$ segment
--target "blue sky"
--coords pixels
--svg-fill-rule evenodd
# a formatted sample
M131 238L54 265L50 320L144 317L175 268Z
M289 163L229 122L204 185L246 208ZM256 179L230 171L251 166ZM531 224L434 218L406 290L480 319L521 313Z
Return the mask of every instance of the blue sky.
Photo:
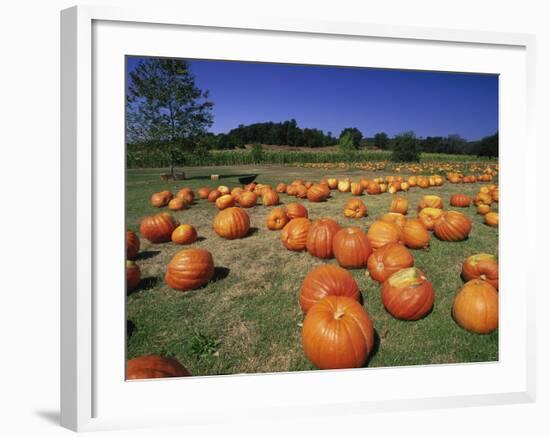
M498 129L498 76L461 73L450 73L376 69L240 62L189 60L198 88L210 91L210 98L214 103L214 123L210 130L215 133L226 132L242 124L270 121L277 122L295 118L301 128L318 128L337 136L345 127L358 127L367 138L382 130L392 136L400 132L414 130L419 137L459 134L470 141L495 133ZM133 70L141 58L128 58L128 71Z

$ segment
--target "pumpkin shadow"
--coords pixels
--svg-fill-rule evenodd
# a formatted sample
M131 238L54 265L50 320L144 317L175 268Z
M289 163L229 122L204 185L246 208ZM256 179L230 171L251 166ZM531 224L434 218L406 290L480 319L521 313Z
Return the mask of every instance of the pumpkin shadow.
M240 239L245 239L250 237L257 233L259 230L259 228L255 227L250 227L248 232L246 236L245 236Z
M135 325L131 320L127 320L126 329L126 334L127 338L131 337L135 330L136 330L136 326Z
M226 267L218 266L214 268L214 274L212 280L212 282L216 282L225 279L229 275L230 269Z
M135 259L135 261L144 260L152 258L156 256L161 253L159 250L146 250L148 251L143 251L138 253Z
M373 341L373 346L364 367L368 367L369 364L374 356L377 354L380 347L381 340L377 330L375 329L374 328Z
M194 241L197 242L201 242L206 240L206 237L202 236L200 236Z
M161 281L158 277L144 277L146 278L142 278L136 288L130 291L127 291L127 296L129 296L135 293L152 289L153 288Z

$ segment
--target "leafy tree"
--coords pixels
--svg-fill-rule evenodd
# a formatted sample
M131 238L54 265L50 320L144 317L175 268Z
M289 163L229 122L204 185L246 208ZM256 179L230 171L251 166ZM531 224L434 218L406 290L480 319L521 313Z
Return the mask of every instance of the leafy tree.
M346 128L341 131L339 138L341 142L344 136L348 134L350 135L352 140L353 146L356 149L358 149L361 143L363 136L363 135L359 129L355 128Z
M420 156L419 142L414 132L410 131L395 136L392 142L392 161L397 162L419 162Z
M388 149L390 142L388 135L384 132L380 132L375 134L374 139L374 143L375 147L384 150Z
M263 161L264 157L264 153L262 145L259 143L254 143L250 151L254 163L260 163Z
M499 153L499 136L498 132L493 135L482 138L476 148L476 154L479 156L498 157Z
M127 108L128 142L146 141L159 143L163 142L171 144L173 148L186 150L189 154L199 148L200 141L188 141L206 133L206 129L212 125L213 119L211 112L213 105L208 99L208 92L200 90L195 83L195 79L189 69L189 64L185 60L150 58L139 62L137 66L130 74L130 82L127 94ZM171 170L173 174L173 161Z
M339 142L339 148L340 152L347 154L353 154L357 149L354 144L354 140L352 134L349 132L341 136Z

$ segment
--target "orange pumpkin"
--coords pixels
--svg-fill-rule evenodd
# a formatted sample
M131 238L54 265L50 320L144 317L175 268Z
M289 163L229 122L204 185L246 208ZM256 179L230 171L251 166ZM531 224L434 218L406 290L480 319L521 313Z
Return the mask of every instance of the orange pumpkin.
M177 226L176 220L168 213L161 212L144 218L141 220L140 227L140 231L143 236L152 243L160 243L170 241L172 232Z
M481 215L484 215L490 212L491 211L491 207L489 205L483 204L479 204L477 207L477 213Z
M464 262L462 268L462 276L467 281L474 279L480 279L488 282L498 290L498 285L499 271L497 259L494 255L483 253L469 256Z
M218 198L222 196L222 193L217 190L214 190L209 193L208 198L207 198L209 202L215 202Z
M296 185L295 188L295 196L298 198L306 198L307 196L307 191L308 191L307 187L304 186L306 185Z
M383 215L381 219L381 220L395 225L399 228L401 235L404 226L407 220L407 219L403 214L399 213L390 212Z
M310 202L320 202L325 201L329 194L330 194L329 190L325 189L322 185L318 184L314 184L308 189L307 193L307 197Z
M168 206L169 209L173 211L179 211L185 209L187 205L186 201L183 198L177 197L169 201Z
M271 210L267 218L267 228L271 230L279 230L283 228L290 220L287 215L283 208L276 208Z
M257 202L257 196L255 193L248 191L244 191L238 198L238 202L241 207L245 208L249 208L255 206Z
M485 215L484 219L484 223L492 227L498 227L498 212L489 212Z
M227 208L233 207L235 204L235 199L229 194L225 194L217 198L215 202L218 209L223 210Z
M408 201L406 198L398 196L394 196L391 203L390 208L390 212L391 212L402 214L407 214L408 210Z
M395 224L380 220L377 220L372 224L368 230L367 235L369 241L371 245L374 250L378 249L386 244L400 242L401 238L401 230Z
M435 296L432 285L421 271L414 267L410 267L401 270L393 274L384 282L381 295L383 305L390 314L396 318L402 320L417 320L423 317L429 313L433 306Z
M443 214L443 210L438 208L425 207L418 214L418 218L422 223L426 229L430 231L433 230L436 222Z
M311 222L308 218L300 217L293 219L285 225L281 232L280 238L283 244L288 250L297 251L301 251L306 249L307 236L311 226Z
M440 239L444 241L461 241L466 239L469 235L472 225L470 219L462 213L457 211L448 211L443 213L441 217L436 222L434 226L434 234Z
M173 243L180 244L191 244L197 240L197 233L194 227L188 224L181 224L172 232L171 239Z
M286 184L282 183L278 183L275 189L276 192L279 193L285 193L287 188Z
M127 291L132 291L137 287L140 282L141 278L141 274L139 266L133 261L127 260L126 263L126 283Z
M405 222L402 234L403 241L407 247L414 249L420 249L428 247L430 239L430 235L420 220L416 219L410 219Z
M433 208L443 209L443 203L442 199L438 196L434 195L425 195L423 197L419 203L418 207L418 211L422 211L421 210L428 207Z
M460 207L469 207L471 203L471 199L468 195L464 194L453 194L450 199L450 204L451 206Z
M168 264L165 279L168 285L172 288L179 291L185 291L195 289L207 284L212 278L214 274L214 262L211 253L205 249L197 248L188 248L180 251L176 253Z
M213 227L216 233L220 236L227 239L234 239L241 238L247 235L250 227L250 220L248 214L244 209L237 207L230 207L219 212L215 217L213 221Z
M385 281L394 273L402 269L414 266L414 259L411 253L404 245L397 243L389 243L372 253L369 257L367 266L370 277L374 280L381 283Z
M363 194L363 187L361 183L359 182L352 182L350 186L350 190L352 194L353 195L358 196Z
M365 204L359 199L352 198L347 201L344 207L344 216L350 218L360 218L364 217L367 213L367 208Z
M152 206L158 208L166 206L170 200L171 199L168 199L167 195L159 192L160 193L154 193L151 197L150 202Z
M306 208L306 207L299 203L290 203L286 205L285 210L287 215L289 219L300 218L298 217L308 218L308 212Z
M183 200L188 204L192 204L194 200L194 193L192 189L188 188L181 188L176 195L176 198L179 198Z
M238 202L240 195L246 192L248 192L247 191L240 187L236 187L231 190L230 195L234 198L236 202Z
M351 188L351 183L349 179L347 178L346 178L338 181L338 190L341 192L349 192Z
M300 305L303 312L307 313L311 307L323 298L327 296L346 296L357 301L360 301L360 290L354 278L347 270L332 264L326 264L317 267L307 274L301 286L299 300Z
M313 256L324 259L334 258L333 247L333 239L335 234L341 229L338 223L329 218L321 218L321 219L314 221L311 226L307 235L306 246L307 251Z
M359 227L349 227L339 230L335 235L333 241L333 248L334 254L340 266L351 269L364 267L367 265L368 259L372 251L371 245L367 236Z
M330 189L332 190L337 189L338 183L338 179L336 178L330 177L328 178L327 179L327 183Z
M217 190L223 195L230 194L230 190L229 187L222 185L221 185L217 187Z
M371 181L367 186L366 190L369 195L376 195L381 193L381 188L379 184L377 182Z
M305 355L315 366L321 369L354 368L364 366L374 344L374 331L370 317L361 304L351 298L343 296L327 296L311 307L308 312L303 323L302 340Z
M198 197L201 199L207 199L210 193L210 188L206 187L202 187L197 190Z
M455 297L453 304L452 313L453 317L459 326L471 332L481 334L488 334L498 328L498 292L490 283L475 278L474 280L468 281Z
M276 191L270 190L272 189L268 189L263 191L262 197L262 201L264 206L274 206L279 204L279 196Z
M184 377L191 376L191 373L176 360L171 358L163 357L156 355L150 355L133 358L127 361L126 373L126 377L128 380L156 378L175 377Z
M127 231L126 236L126 258L131 260L135 259L139 251L140 247L140 241L138 237L135 233L131 231Z
M474 198L474 204L477 206L481 204L489 205L490 206L491 205L493 200L491 195L486 193L478 193Z

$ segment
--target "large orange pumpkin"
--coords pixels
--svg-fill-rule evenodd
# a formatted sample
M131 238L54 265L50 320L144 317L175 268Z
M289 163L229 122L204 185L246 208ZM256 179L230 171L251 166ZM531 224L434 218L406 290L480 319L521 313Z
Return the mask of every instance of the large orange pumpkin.
M131 260L135 259L139 251L140 247L140 241L138 237L135 233L131 231L127 231L126 238L126 258Z
M367 235L369 241L373 249L375 250L387 244L400 242L401 238L401 231L397 225L380 220L377 220L372 224L368 230Z
M367 266L368 259L372 251L371 245L364 231L357 227L348 227L340 230L335 234L333 241L333 248L334 254L340 266L347 268L359 268Z
M170 241L173 230L177 227L177 222L170 214L162 212L144 218L141 220L140 229L141 234L148 240L153 243L160 243Z
M238 202L241 207L245 208L249 208L255 206L257 202L257 196L255 193L248 191L244 191L238 198Z
M402 231L402 237L403 241L407 247L414 249L420 249L428 247L430 239L430 235L420 220L416 219L410 219L405 222Z
M406 198L398 196L394 196L391 203L390 208L390 212L398 213L403 214L407 214L408 208L408 201Z
M383 304L387 311L396 318L402 320L417 320L429 313L433 306L435 295L432 285L426 278L423 272L414 267L411 267L400 270L392 275L384 282L381 295Z
M443 214L443 209L427 207L422 209L418 214L418 218L422 223L426 229L430 231L433 230L436 222Z
M126 373L126 377L128 380L156 378L175 377L182 377L191 376L190 372L176 360L171 358L163 357L156 355L150 355L133 358L127 361Z
M425 195L423 197L419 203L418 207L418 211L422 211L421 210L428 207L433 208L443 209L443 203L442 199L438 196L434 195Z
M280 238L283 244L288 250L299 251L306 249L307 236L311 226L311 222L308 218L300 217L293 219L285 225L281 232Z
M347 201L344 207L344 216L350 218L359 218L364 217L367 213L367 207L360 199L352 198Z
M308 212L306 208L306 207L299 203L290 203L286 205L285 210L287 215L289 219L300 218L298 217L308 218Z
M471 230L472 225L470 219L462 213L457 211L447 211L437 220L434 226L434 234L440 239L444 241L461 241L467 238Z
M453 194L450 199L450 204L451 206L460 207L469 207L471 203L471 199L468 195L464 194Z
M230 207L219 212L215 217L213 221L213 227L216 233L220 236L227 239L234 239L241 238L247 235L250 227L250 220L248 214L244 209L237 207Z
M188 248L180 251L176 253L168 264L165 279L168 285L172 288L179 291L185 291L198 288L208 283L212 278L214 274L214 262L211 253L205 249L197 248Z
M358 301L360 300L360 290L354 278L347 270L332 264L326 264L317 267L307 274L301 286L299 300L300 305L303 312L306 314L313 305L326 296L346 296Z
M397 243L390 243L383 246L374 252L369 257L367 267L371 278L376 281L382 283L388 279L392 274L402 269L414 266L414 259L411 253L404 245Z
M333 247L333 240L334 236L341 228L337 222L329 218L322 218L313 222L310 228L307 236L306 245L307 251L313 256L324 259L334 258Z
M283 208L276 208L271 210L266 220L267 224L267 228L271 230L280 230L290 221Z
M467 258L464 262L462 268L462 275L465 280L468 281L475 279L480 279L488 282L498 290L498 285L499 271L497 259L494 255L483 253L478 253L480 254L473 255Z
M485 215L484 219L484 223L492 227L498 227L498 221L499 223L498 216L498 212L489 212Z
M127 291L132 291L137 287L140 282L141 278L141 272L138 265L134 261L126 260L126 281Z
M262 201L264 206L271 206L278 205L279 203L279 196L276 191L269 189L267 189L263 191L262 196Z
M191 244L197 240L197 233L194 227L188 224L181 224L172 232L171 239L174 243L183 245L187 244Z
M351 298L343 296L327 296L311 307L308 312L303 323L302 340L305 355L315 366L321 369L356 368L364 365L373 347L374 341L374 332L371 319L360 303Z
M475 279L466 283L455 297L453 304L452 314L458 325L471 332L481 334L488 334L498 328L498 291L486 281Z

